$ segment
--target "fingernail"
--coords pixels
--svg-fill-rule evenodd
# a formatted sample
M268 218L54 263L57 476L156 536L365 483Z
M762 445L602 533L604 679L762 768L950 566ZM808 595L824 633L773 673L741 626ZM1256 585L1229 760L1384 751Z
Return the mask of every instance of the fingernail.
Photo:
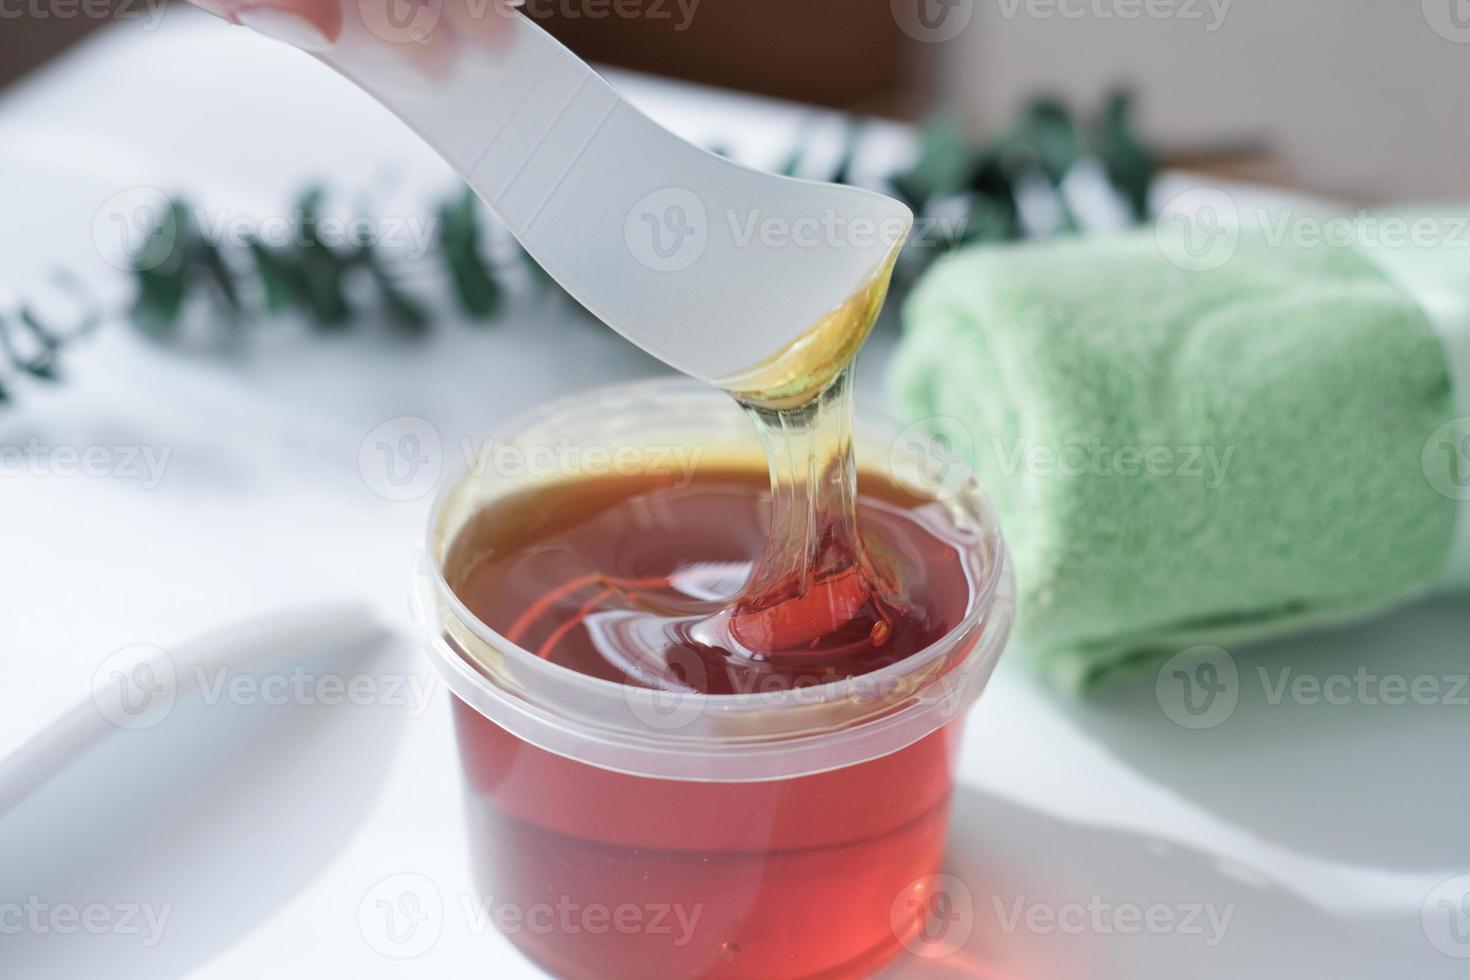
M318 52L329 50L333 45L326 35L312 22L294 13L270 6L256 6L238 10L235 15L237 22L271 38L282 41L307 51Z

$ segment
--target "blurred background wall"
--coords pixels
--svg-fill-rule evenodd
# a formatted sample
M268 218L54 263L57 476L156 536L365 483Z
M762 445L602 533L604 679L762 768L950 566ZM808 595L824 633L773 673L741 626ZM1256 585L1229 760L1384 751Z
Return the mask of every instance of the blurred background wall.
M1259 155L1261 172L1278 180L1366 199L1411 195L1463 195L1470 191L1470 2L1460 0L1214 0L1159 3L1176 16L1123 18L1116 15L1128 0L1060 0L1056 4L977 0L973 22L954 40L941 45L934 66L936 86L977 130L998 124L1035 91L1049 90L1084 106L1109 84L1122 81L1137 91L1141 128L1158 146L1179 156ZM1062 16L1062 8L1111 11L1115 16ZM1200 16L1184 17L1187 6Z
M1470 187L1470 0L527 0L530 13L591 59L752 91L904 118L944 109L960 117L978 137L997 130L1038 94L1058 94L1079 111L1093 108L1106 89L1121 83L1135 91L1143 133L1172 162L1369 201L1399 197L1466 195ZM0 0L0 84L15 79L100 22L77 14L67 0ZM119 27L141 29L136 19Z
M37 67L86 34L100 26L99 21L78 16L64 18L38 15L20 3L0 2L0 86L9 84L27 72Z

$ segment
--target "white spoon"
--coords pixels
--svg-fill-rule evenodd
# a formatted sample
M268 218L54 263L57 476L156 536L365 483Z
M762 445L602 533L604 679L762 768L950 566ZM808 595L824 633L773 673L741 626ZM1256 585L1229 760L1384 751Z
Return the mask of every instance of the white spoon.
M329 50L313 52L404 120L459 172L528 250L564 288L616 331L662 361L701 380L717 383L738 376L783 350L870 281L911 227L912 213L899 201L862 189L775 176L741 166L682 140L643 115L592 69L530 20L490 2L480 15L502 19L497 45L476 45L440 35L432 49L407 40L411 32L368 3L346 2L342 36Z
M0 817L103 742L160 724L178 702L197 696L201 674L226 672L232 677L264 670L287 670L326 653L345 651L352 657L367 657L390 635L368 606L355 602L283 613L237 625L170 650L139 647L140 660L99 668L91 695L7 755L0 755Z

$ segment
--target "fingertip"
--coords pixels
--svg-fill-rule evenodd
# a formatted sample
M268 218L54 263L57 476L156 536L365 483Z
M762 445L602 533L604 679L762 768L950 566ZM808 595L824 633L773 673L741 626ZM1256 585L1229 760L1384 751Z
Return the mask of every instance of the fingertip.
M459 36L493 49L498 49L506 43L510 35L510 19L521 16L516 9L523 5L523 0L444 0L446 13Z
M264 35L310 52L320 52L330 50L334 43L314 24L296 13L274 7L258 6L241 9L236 14L237 22Z

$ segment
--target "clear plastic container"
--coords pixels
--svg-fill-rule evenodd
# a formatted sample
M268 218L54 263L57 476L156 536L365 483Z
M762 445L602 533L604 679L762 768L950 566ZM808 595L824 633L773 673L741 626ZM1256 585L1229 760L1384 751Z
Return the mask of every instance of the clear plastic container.
M938 642L891 667L831 684L719 696L661 692L582 675L518 648L471 614L449 587L441 569L458 530L480 509L543 481L592 478L629 446L676 460L679 446L703 465L759 462L759 446L751 425L731 399L700 384L648 381L579 395L531 413L492 437L495 464L447 483L432 514L420 610L428 628L430 657L454 694L457 732L466 782L469 831L478 887L494 906L510 910L496 921L525 954L557 976L577 979L861 977L894 954L923 926L926 879L939 869L962 718L988 680L1010 630L1014 585L995 516L979 487L967 480L941 504L963 538L972 598L961 622ZM927 496L923 461L897 444L898 427L860 417L854 433L860 473L881 463L886 477Z

